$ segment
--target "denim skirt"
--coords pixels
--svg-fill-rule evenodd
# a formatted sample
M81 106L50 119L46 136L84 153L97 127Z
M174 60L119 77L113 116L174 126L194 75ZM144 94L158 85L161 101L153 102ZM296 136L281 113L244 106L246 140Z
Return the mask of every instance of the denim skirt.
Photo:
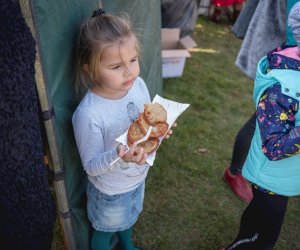
M144 192L145 186L145 182L143 182L135 189L129 192L121 194L115 195L109 195L102 193L90 182L88 182L87 189L87 209L88 217L92 224L93 228L98 231L107 232L116 232L125 230L131 227L136 223L137 219L143 208Z

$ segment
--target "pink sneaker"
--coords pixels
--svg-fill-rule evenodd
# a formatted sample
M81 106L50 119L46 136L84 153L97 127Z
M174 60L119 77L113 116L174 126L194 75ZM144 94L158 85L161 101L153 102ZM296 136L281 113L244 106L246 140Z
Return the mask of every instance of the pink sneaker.
M253 197L252 190L247 180L240 174L238 174L234 175L230 173L230 171L229 167L227 167L224 172L224 177L223 175L224 180L231 188L234 193L242 200L248 203L252 200Z

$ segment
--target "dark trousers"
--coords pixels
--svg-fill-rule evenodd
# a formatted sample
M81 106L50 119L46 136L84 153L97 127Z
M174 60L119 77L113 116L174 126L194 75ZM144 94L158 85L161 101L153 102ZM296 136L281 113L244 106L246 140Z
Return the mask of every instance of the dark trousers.
M244 125L240 130L237 135L235 139L235 141L232 155L232 159L230 167L230 171L232 174L236 174L241 172L243 166L247 156L255 129L256 125L256 113L254 113L251 117Z
M253 198L243 213L241 219L240 225L240 229L237 237L232 244L225 249L227 250L271 250L275 245L279 235L286 211L288 201L288 197L279 195L272 195L264 192L252 187L253 193Z

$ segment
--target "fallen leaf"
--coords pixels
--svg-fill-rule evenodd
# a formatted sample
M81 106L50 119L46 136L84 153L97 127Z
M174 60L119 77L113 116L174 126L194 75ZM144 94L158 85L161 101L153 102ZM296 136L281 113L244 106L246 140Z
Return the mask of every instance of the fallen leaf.
M208 149L206 148L198 148L198 152L201 153L207 153L208 151Z

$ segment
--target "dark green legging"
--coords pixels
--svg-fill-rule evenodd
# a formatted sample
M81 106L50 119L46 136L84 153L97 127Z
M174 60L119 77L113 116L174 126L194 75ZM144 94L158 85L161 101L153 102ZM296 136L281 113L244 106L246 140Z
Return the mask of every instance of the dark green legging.
M115 232L104 232L95 230L93 232L91 243L92 250L110 250L110 243L112 238L115 233ZM123 231L116 232L117 234L119 239L122 250L139 250L133 246L132 243L131 239L132 233L132 227L128 229Z

